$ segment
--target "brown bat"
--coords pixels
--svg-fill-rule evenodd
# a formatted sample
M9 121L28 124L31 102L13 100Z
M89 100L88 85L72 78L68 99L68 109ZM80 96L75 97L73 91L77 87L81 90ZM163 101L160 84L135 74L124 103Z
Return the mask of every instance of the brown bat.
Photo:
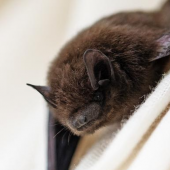
M93 132L101 127L106 126L115 122L119 122L123 117L131 114L135 106L139 105L144 99L141 97L151 92L151 88L155 87L165 70L166 64L170 55L170 0L163 6L162 10L150 13L138 12L128 12L120 13L101 19L93 25L81 32L69 42L66 44L52 63L48 75L48 86L36 86L28 84L40 92L48 103L50 110L57 121L77 135L84 135Z

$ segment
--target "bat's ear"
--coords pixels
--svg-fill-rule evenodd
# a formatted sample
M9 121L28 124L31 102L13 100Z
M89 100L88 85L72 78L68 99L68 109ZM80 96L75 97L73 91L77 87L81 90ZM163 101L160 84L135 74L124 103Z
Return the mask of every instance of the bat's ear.
M98 86L104 86L108 84L110 82L113 72L112 66L110 61L108 57L104 55L101 51L92 49L88 49L84 54L83 58L84 60L84 61L91 84L92 88L95 90L96 90L100 87Z
M39 92L44 98L48 103L54 107L56 107L54 103L50 97L51 92L50 94L50 88L46 86L38 86L30 84L26 84L29 86L30 86Z
M170 56L170 33L165 35L164 35L159 39L157 41L158 47L157 52L157 56L156 54L155 58L152 58L151 61L154 61L160 59L164 57Z

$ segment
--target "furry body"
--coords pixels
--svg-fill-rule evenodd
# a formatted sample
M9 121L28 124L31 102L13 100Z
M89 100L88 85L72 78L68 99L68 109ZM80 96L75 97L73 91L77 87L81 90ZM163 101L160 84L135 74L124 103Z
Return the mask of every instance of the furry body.
M48 75L48 84L49 90L48 95L42 93L46 100L48 101L51 111L56 119L74 133L78 135L82 135L93 132L100 127L119 121L125 116L129 116L134 109L134 106L139 105L143 100L142 96L147 94L151 91L151 87L155 87L164 71L165 65L167 61L167 57L165 57L159 60L155 60L158 56L160 47L157 40L158 40L164 35L168 35L167 41L169 42L170 24L170 0L169 0L162 9L161 11L150 13L137 12L127 13L120 13L102 19L90 27L81 32L63 47L59 54L52 63ZM86 60L97 58L96 60L97 64L90 65L90 61L83 60L83 55ZM170 56L167 49L166 49L166 56ZM84 53L89 49L93 49L86 54ZM106 62L108 58L111 66ZM110 66L112 70L112 74L109 72ZM95 99L96 93L97 95L97 99Z

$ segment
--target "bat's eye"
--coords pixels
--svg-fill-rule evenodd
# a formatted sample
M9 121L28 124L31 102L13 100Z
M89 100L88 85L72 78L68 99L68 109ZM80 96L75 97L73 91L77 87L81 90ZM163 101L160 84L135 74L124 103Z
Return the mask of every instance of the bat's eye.
M93 100L94 98L94 101L101 102L103 99L103 94L100 92L96 92L98 93L95 93Z

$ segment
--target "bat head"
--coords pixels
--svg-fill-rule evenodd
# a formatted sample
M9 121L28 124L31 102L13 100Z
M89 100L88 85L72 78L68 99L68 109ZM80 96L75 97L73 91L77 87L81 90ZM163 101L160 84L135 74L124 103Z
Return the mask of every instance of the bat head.
M160 78L162 73L163 61L159 59L170 55L170 34L160 35L160 33L145 30L145 34L138 30L134 30L126 26L121 28L117 27L113 29L103 28L91 28L82 32L65 46L61 51L56 59L52 63L48 75L48 87L30 85L41 93L49 105L50 109L57 121L73 132L74 134L81 135L92 133L99 128L120 120L125 116L128 116L133 111L135 106L141 103L143 99L142 96L150 92L150 87L154 87Z

